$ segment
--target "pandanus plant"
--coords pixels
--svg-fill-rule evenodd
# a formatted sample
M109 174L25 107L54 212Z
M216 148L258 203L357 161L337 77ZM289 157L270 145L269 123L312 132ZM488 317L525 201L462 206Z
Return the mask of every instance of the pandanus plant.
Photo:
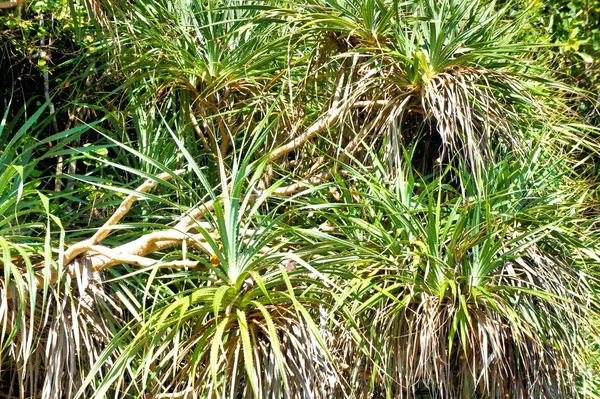
M576 189L576 182L565 183L566 176L555 163L535 163L544 157L539 147L527 158L528 162L505 160L488 169L495 179L486 184L484 197L474 183L467 187L469 196L464 198L439 178L424 181L407 165L397 179L385 181L364 175L364 170L348 170L354 178L352 187L343 185L338 188L347 208L337 206L328 212L328 223L335 226L350 252L359 259L352 262L356 277L341 296L348 299L349 330L344 335L363 344L352 349L347 346L336 348L345 361L362 365L363 372L352 375L356 387L366 378L371 384L364 392L381 392L390 397L419 397L425 394L438 398L475 397L554 397L577 397L574 381L586 367L585 350L581 346L580 334L584 331L594 334L597 321L596 272L597 254L588 250L595 240L593 225L583 217L588 208L589 191Z
M598 150L566 124L554 84L533 68L535 60L517 40L523 16L510 6L462 0L433 1L335 0L301 2L142 1L99 2L107 16L86 45L85 73L68 81L98 90L99 98L82 91L71 106L106 115L89 128L83 120L78 126L45 138L34 121L26 121L13 139L6 139L6 115L1 125L0 182L0 247L3 263L0 373L19 396L66 397L328 397L567 397L576 396L585 353L582 341L596 341L598 237L593 219L593 192L570 171L573 150ZM79 166L69 178L82 190L35 191L37 162L60 156ZM585 170L586 154L577 153L576 167Z
M235 153L229 167L221 158L218 163L220 182L215 188L191 156L182 148L192 169L206 194L196 220L188 231L186 258L197 263L194 268L160 276L161 285L155 290L147 289L141 313L112 339L80 390L81 396L96 377L104 359L116 358L111 368L95 391L95 395L112 394L120 397L141 392L157 391L184 397L204 396L255 397L282 396L302 398L316 395L326 397L341 383L328 348L327 300L335 284L320 272L319 265L304 257L306 243L294 241L283 221L289 215L281 209L286 202L269 210L265 202L277 187L261 190L258 185L269 156L250 162L268 133L266 129L246 135L248 141ZM151 286L157 283L157 263L146 285Z

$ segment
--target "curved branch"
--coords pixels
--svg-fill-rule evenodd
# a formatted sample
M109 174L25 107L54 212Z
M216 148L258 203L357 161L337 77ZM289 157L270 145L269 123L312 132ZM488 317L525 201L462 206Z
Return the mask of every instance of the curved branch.
M276 160L298 148L315 136L320 133L331 128L338 120L343 113L348 107L343 103L341 98L344 80L344 75L342 74L339 79L334 98L334 100L329 111L310 126L305 133L297 137L285 145L283 145L274 150L270 155L268 159L268 163L271 163Z
M100 242L109 235L111 231L110 227L116 225L129 211L133 203L139 198L139 194L130 194L121 204L119 208L115 212L95 234L90 239L91 243L95 244ZM173 174L166 172L160 174L154 179L149 179L141 185L135 190L138 193L143 193L155 187L160 180L165 181L170 180L173 176L182 174L185 170L184 169L180 169L173 172Z
M119 263L124 263L136 266L146 267L150 267L158 263L158 260L125 252L121 252L107 247L96 245L90 246L90 251L95 252L107 258L112 262ZM160 263L160 268L173 267L196 267L199 262L186 260L181 260L179 261L175 261ZM92 270L98 271L103 269L95 267L92 259Z
M140 197L137 193L143 193L155 187L160 180L167 181L171 179L174 175L178 175L184 172L183 168L173 172L174 174L167 173L167 172L159 174L155 179L149 179L137 188L134 193L128 195L115 212L91 238L80 242L68 248L63 255L62 264L67 265L74 259L81 254L89 250L89 247L100 242L109 235L111 231L111 227L116 225L129 211L134 202Z

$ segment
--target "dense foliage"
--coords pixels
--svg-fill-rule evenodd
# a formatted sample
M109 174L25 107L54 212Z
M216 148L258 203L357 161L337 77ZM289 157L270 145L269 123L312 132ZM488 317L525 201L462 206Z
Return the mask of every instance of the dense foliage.
M259 398L599 398L600 392L598 184L600 31L598 1L561 0L549 6L536 1L408 0L221 1L217 0L44 0L0 5L2 96L0 135L0 397L39 398L194 398L198 397Z

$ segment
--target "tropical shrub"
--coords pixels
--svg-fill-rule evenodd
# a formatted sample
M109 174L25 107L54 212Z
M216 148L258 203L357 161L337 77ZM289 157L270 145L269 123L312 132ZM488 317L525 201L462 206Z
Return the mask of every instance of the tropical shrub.
M348 241L348 250L358 257L357 278L347 285L345 296L353 298L352 317L359 336L372 344L367 354L348 352L349 359L363 356L372 387L392 397L414 397L427 392L434 397L572 397L577 370L585 366L586 354L575 337L583 330L593 331L597 310L590 302L589 292L596 291L593 273L594 256L590 258L586 249L594 240L590 224L580 219L586 208L586 192L579 192L564 184L565 177L554 166L530 162L541 157L543 149L532 153L526 169L518 162L505 160L490 170L496 177L486 185L486 195L481 197L473 184L467 198L450 194L439 179L423 183L409 167L397 180L385 182L356 170L352 171L362 189L355 190L348 207L357 207L360 212L335 209L328 219Z
M529 21L539 10L520 2L339 0L284 1L147 1L69 1L64 27L73 29L74 55L44 77L44 102L33 96L25 106L6 109L0 129L0 248L3 265L0 373L4 391L19 397L323 397L548 398L593 397L597 385L598 246L596 177L597 129L584 124L573 110L573 89L545 67L544 38Z

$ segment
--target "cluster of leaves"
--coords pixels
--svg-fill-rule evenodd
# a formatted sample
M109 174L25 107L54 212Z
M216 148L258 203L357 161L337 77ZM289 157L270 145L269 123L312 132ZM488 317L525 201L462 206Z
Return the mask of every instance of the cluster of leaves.
M539 5L538 18L534 19L538 32L543 32L541 39L559 46L552 54L553 67L562 73L565 79L575 86L586 91L585 95L576 102L575 108L588 122L597 125L600 120L599 111L600 101L597 95L600 88L600 1L595 0L591 1L570 0L554 2L550 4Z
M593 168L600 149L596 129L574 118L571 87L554 78L561 73L545 69L546 54L531 51L533 41L542 45L547 31L532 31L528 22L537 11L524 3L444 0L179 1L97 1L43 3L34 13L54 12L74 34L77 51L49 78L55 100L65 101L53 115L46 100L29 116L32 102L5 111L0 128L0 292L0 391L20 397L217 397L559 398L599 397L598 340L599 245L597 181ZM64 100L65 81L70 83L69 100ZM1 17L21 23L13 13Z

